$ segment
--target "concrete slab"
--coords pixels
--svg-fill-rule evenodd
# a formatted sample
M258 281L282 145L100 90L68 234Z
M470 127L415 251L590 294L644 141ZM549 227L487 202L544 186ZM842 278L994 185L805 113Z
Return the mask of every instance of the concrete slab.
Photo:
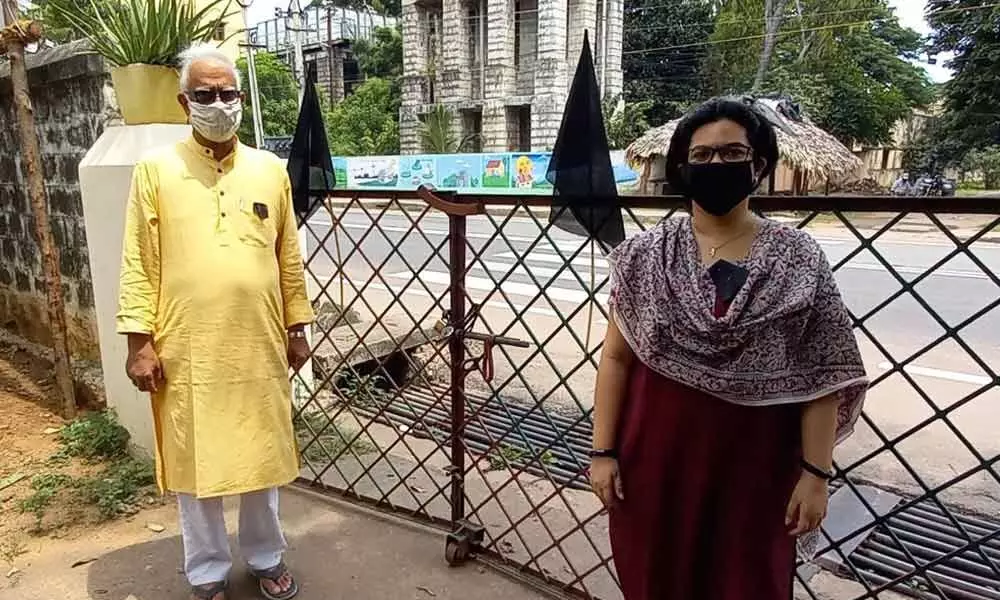
M398 522L294 488L283 491L281 511L290 546L286 559L302 584L301 600L377 599L410 600L464 600L473 596L478 600L534 600L547 597L474 562L460 568L449 568L444 561L444 542L442 534ZM0 580L0 600L186 600L187 585L180 571L181 547L173 505L144 513L130 522L113 523L77 540L36 540L30 545L39 547L18 561L19 572ZM241 567L234 568L231 600L240 600L258 597ZM228 502L227 517L231 531L236 522L236 502ZM154 517L166 530L156 534L147 526Z

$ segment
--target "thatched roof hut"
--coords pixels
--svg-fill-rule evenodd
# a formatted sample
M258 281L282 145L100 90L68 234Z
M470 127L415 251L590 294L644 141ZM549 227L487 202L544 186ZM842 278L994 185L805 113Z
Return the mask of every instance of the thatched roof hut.
M786 100L770 99L756 99L759 109L774 123L782 162L770 184L770 192L790 191L797 194L808 192L810 182L840 185L865 177L866 172L863 162L833 136L814 124ZM664 156L680 118L650 130L628 147L625 154L626 162L640 174L640 188L647 193L663 180Z

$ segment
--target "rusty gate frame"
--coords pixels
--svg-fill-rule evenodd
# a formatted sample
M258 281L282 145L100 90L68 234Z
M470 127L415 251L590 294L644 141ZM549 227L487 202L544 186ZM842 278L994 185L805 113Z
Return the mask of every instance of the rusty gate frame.
M761 213L786 212L804 213L797 226L806 226L822 213L832 213L860 244L833 267L838 268L862 252L869 251L901 288L862 316L852 315L855 324L892 363L891 369L873 379L873 385L893 375L900 375L933 407L926 394L906 370L907 365L948 339L956 341L993 381L944 409L936 408L933 415L890 440L864 416L878 436L881 447L846 466L838 465L838 484L850 487L875 518L871 523L836 541L827 536L828 551L838 553L846 574L864 586L866 592L854 599L872 598L913 578L923 578L929 588L927 598L953 598L927 572L962 553L975 552L1000 580L1000 562L986 546L1000 539L1000 528L975 538L936 496L941 491L981 471L989 472L1000 483L996 470L1000 455L989 458L981 455L956 426L947 420L947 415L1000 384L999 376L957 333L1000 305L998 297L957 325L949 325L916 293L915 286L956 256L967 256L1000 291L1000 278L976 257L970 246L1000 225L1000 201L983 197L907 198L884 196L774 196L753 198L753 209ZM579 575L565 584L529 564L514 565L494 548L482 548L485 527L468 519L465 479L468 472L465 437L468 400L465 379L487 356L468 358L467 339L483 343L488 354L495 345L527 345L517 340L472 331L465 280L468 269L467 218L489 214L490 209L545 209L551 207L551 196L472 195L437 192L422 188L416 192L337 191L330 198L355 202L364 198L388 200L380 215L396 202L420 200L431 210L447 215L449 280L446 342L451 375L446 397L450 405L448 436L437 444L447 442L450 460L448 497L451 519L437 519L422 509L409 512L408 517L432 523L446 531L445 557L450 564L459 564L474 556L485 556L492 565L531 584L565 596L592 598L587 592L575 587L587 574ZM889 528L882 528L894 539L913 568L894 578L866 576L839 548L846 539L884 526L896 514L923 501L935 502L951 525L963 535L965 544L928 562L915 557ZM943 421L979 462L978 466L930 489L894 446L930 423ZM956 247L914 279L905 280L873 244L908 215L923 214ZM865 325L865 321L904 294L910 294L945 331L942 335L898 363ZM848 477L852 470L887 449L923 488L922 494L879 516ZM960 240L937 216L945 214L989 215L992 221L968 239ZM622 196L621 207L628 214L637 209L681 210L685 205L680 197L648 196ZM400 512L386 497L372 499L349 489L335 491L321 481L322 473L314 479L300 478L300 484L338 493L383 511ZM849 213L886 213L892 216L888 222L867 238L851 222ZM406 216L416 228L420 219ZM608 566L609 556L596 567ZM321 385L330 384L329 374ZM806 592L816 597L806 583ZM597 290L590 290L590 302ZM498 230L499 239L508 242Z

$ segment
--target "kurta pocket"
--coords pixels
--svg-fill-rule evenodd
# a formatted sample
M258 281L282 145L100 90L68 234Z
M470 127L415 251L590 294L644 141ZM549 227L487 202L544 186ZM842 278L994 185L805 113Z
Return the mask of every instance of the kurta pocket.
M246 245L260 248L273 247L276 241L276 232L272 224L272 218L266 203L243 201L240 207L240 223L239 238Z

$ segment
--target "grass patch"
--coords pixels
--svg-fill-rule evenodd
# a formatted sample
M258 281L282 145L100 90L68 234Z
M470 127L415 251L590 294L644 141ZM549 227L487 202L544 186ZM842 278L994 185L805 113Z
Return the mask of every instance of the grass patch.
M350 450L359 455L365 454L376 450L376 446L367 439L363 439L359 430L336 423L319 411L309 412L303 411L292 420L299 449L305 459L311 463L323 464L339 458Z
M155 484L155 474L152 461L131 457L128 451L129 432L117 422L113 411L87 413L60 430L59 441L63 445L47 464L56 470L36 476L31 481L32 494L20 501L20 512L33 514L36 519L36 528L41 529L42 520L47 510L60 494L69 494L68 500L96 507L101 519L108 520L137 511L142 499L149 495L151 486ZM60 471L75 458L91 464L103 463L94 474L80 477L74 477Z

